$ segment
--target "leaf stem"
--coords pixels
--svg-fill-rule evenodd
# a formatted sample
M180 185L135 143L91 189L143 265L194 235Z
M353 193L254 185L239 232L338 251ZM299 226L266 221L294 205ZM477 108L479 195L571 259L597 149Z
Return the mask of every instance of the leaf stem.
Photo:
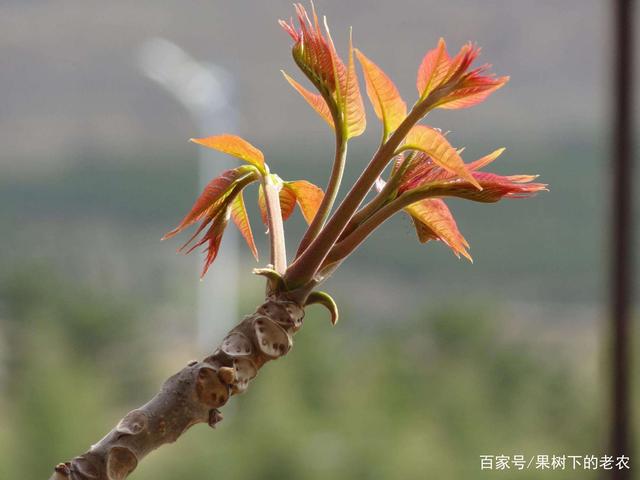
M445 191L443 189L433 188L427 184L427 186L406 192L371 214L371 216L358 226L340 242L334 245L323 264L323 266L343 260L359 246L378 227L385 221L404 208L412 204L424 199L442 195Z
M417 103L399 127L377 151L365 169L325 226L307 248L290 266L285 275L285 279L288 285L302 285L311 280L323 263L330 250L339 238L348 223L380 174L394 155L397 148L413 126L428 112L437 100L437 96L429 96L427 100Z
M396 172L394 172L389 180L375 197L354 215L341 235L338 242L342 241L346 237L371 216L374 212L378 210L394 197L401 180L412 160L415 154L411 153L403 162Z
M267 175L262 177L262 182L266 204L267 222L269 230L270 248L270 261L275 271L281 275L285 272L287 267L286 250L284 232L279 196L279 192L272 175Z
M339 129L336 129L336 147L335 156L330 178L322 201L315 216L304 235L301 241L296 254L296 258L299 257L316 237L324 225L330 213L336 198L343 175L347 153L347 143Z

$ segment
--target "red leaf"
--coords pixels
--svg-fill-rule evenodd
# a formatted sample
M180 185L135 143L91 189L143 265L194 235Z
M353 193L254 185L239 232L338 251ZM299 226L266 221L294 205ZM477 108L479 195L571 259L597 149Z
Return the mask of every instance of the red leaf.
M406 116L406 104L402 99L395 85L384 72L383 70L370 60L356 48L355 52L362 67L364 75L367 92L376 114L383 122L386 133L395 131Z
M452 196L485 203L491 203L496 202L504 198L527 198L536 194L537 192L547 190L547 185L540 183L530 183L538 177L534 175L521 175L503 176L490 173L480 172L473 172L474 179L484 188L478 191L475 186L466 181L455 180L435 182L424 186L433 192L434 196Z
M206 274L210 266L217 256L221 243L223 233L228 223L229 215L229 206L227 203L224 208L217 212L215 216L203 222L196 233L186 244L182 246L180 250L184 249L210 221L209 228L203 237L186 251L185 254L189 254L198 247L206 243L208 244L205 250L207 254L202 272L201 273L201 279Z
M454 90L435 105L439 108L448 109L457 109L468 108L478 104L485 100L488 96L506 84L510 80L508 76L499 77L487 76L471 75L460 81L459 87Z
M211 226L201 241L197 246L207 242L206 255L205 261L201 275L201 279L205 276L209 268L216 258L220 248L223 234L228 222L229 216L228 208L216 217L212 223Z
M469 42L461 47L459 52L450 62L450 66L446 78L446 82L451 81L458 81L478 56L481 50L476 46Z
M294 4L298 21L298 30L292 20L288 23L282 20L278 21L282 27L294 40L292 51L293 56L296 63L317 88L321 90L325 89L334 92L336 83L331 50L319 27L315 9L312 10L313 24L302 4Z
M324 193L322 189L311 183L305 180L298 180L300 181L285 182L284 187L283 188L291 190L295 196L299 205L304 218L307 224L311 224L324 197Z
M418 152L411 161L411 164L404 173L399 189L399 193L424 185L431 182L453 179L456 175L442 168L432 161L430 156L423 152ZM466 165L468 171L472 171L479 170L492 162L504 152L505 148L500 148L477 160ZM395 172L404 160L400 157L396 160L392 172Z
M226 198L231 192L236 181L247 173L241 168L237 168L224 171L219 177L212 180L205 188L194 204L191 210L176 228L167 233L162 240L170 238L202 218L216 213Z
M258 254L245 205L242 192L239 192L231 203L231 218L240 231L242 235L249 247L256 261L259 261Z
M280 21L280 25L291 36L294 41L292 52L295 61L308 78L325 97L326 101L333 101L341 113L347 139L362 134L366 126L366 121L363 102L360 93L353 58L352 46L350 40L349 61L347 68L336 52L325 18L326 39L319 27L316 11L312 9L313 23L302 5L295 4L296 13L298 18L298 28L291 22ZM324 118L321 103L308 92L303 93L299 88L293 85Z

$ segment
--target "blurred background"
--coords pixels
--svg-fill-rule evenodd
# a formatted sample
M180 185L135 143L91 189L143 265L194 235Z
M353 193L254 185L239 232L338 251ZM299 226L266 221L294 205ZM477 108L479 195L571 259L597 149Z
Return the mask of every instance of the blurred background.
M450 202L462 232L471 243L475 264L456 259L442 244L419 245L409 220L398 217L378 231L325 286L341 307L341 322L332 329L323 312L312 309L289 357L266 368L247 393L224 408L225 420L215 432L203 426L194 427L178 443L151 454L130 477L137 480L197 478L260 479L399 479L430 478L492 478L496 472L480 472L480 455L602 455L608 449L609 330L607 309L613 55L611 5L603 0L451 1L399 0L392 2L318 0L315 7L328 16L334 38L344 53L349 25L353 25L354 43L393 78L410 105L415 97L415 73L423 55L445 36L451 52L470 39L477 42L496 73L512 75L508 86L474 109L432 113L428 123L451 131L449 138L471 161L502 145L508 148L493 169L500 173L537 173L552 189L534 199L489 205ZM290 39L275 22L294 13L290 2L37 0L2 0L0 10L0 478L47 478L54 464L88 449L127 411L153 396L163 379L219 342L233 312L248 314L263 298L263 282L249 273L255 264L236 234L228 236L225 247L239 257L213 266L213 276L200 285L198 256L176 256L176 241L158 241L189 209L205 173L221 170L228 158L199 159L200 150L186 140L216 126L242 135L264 151L271 168L286 179L306 178L325 186L333 152L332 133L281 77L280 68L302 80L290 56ZM183 94L154 74L153 60L175 72L160 53L182 52L212 75ZM356 176L378 144L379 126L370 108L368 133L351 142L345 185ZM288 222L290 252L305 227L300 214ZM251 200L252 223L266 263L264 230ZM598 472L555 471L552 478L597 478ZM633 406L638 407L638 356L631 368ZM501 478L540 478L540 471L502 472ZM217 307L210 298L226 299Z

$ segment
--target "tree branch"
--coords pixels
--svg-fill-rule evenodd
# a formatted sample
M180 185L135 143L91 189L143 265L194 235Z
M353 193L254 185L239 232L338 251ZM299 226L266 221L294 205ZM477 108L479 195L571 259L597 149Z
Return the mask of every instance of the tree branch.
M253 313L232 329L215 352L201 361L194 361L165 381L159 393L145 405L128 413L108 434L86 452L68 462L56 465L50 480L125 480L146 455L164 444L174 442L189 428L200 423L206 423L213 427L222 420L222 415L218 409L227 403L232 395L242 393L264 364L285 355L292 348L292 335L301 328L304 310L298 303L291 301L284 293L268 299Z

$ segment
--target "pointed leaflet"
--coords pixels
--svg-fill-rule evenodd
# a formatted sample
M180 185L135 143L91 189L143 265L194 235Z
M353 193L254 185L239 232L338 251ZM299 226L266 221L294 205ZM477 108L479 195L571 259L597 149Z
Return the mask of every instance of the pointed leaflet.
M211 214L221 205L224 200L231 192L236 182L248 173L245 167L240 167L233 169L227 170L218 177L212 180L205 188L194 204L191 210L176 228L167 233L162 240L172 237L178 233L202 218Z
M306 89L283 71L281 72L289 83L307 102L329 125L330 127L334 128L334 122L328 105L323 97L319 94L315 94Z
M294 211L296 202L296 196L291 190L281 187L279 191L279 198L282 217L283 221L286 221ZM262 220L265 225L268 225L267 218L267 210L263 187L260 184L258 196L258 204Z
M443 83L447 79L451 62L446 49L446 45L444 39L440 38L437 47L426 54L419 68L418 72L416 85L421 99L426 98L429 94Z
M263 153L258 149L245 140L238 136L227 134L226 134L197 139L191 139L191 141L206 147L223 152L241 159L255 166L264 174L266 170Z
M429 155L436 164L468 181L481 191L481 186L473 177L467 169L462 159L458 153L438 130L422 125L417 125L412 128L405 139L405 143L400 150L416 150L421 151Z
M479 72L483 70L478 68L477 73L473 72L461 80L458 87L436 104L436 108L451 109L457 109L468 108L478 104L485 100L488 96L506 84L510 80L508 76L499 77L489 76L480 76Z
M315 7L312 11L314 22L312 23L304 7L300 4L294 4L299 27L297 30L292 20L290 23L280 20L278 24L290 35L294 42L292 53L295 62L314 85L321 91L334 92L336 87L335 75L331 50L319 27Z
M420 190L426 193L431 193L433 197L450 196L458 197L480 202L490 203L498 201L503 198L524 198L529 197L540 191L546 190L546 184L538 183L530 183L538 177L534 175L521 175L503 176L490 173L476 171L492 162L504 152L505 148L500 148L466 166L476 182L483 188L479 191L476 186L467 181L462 181L453 174L436 165L428 155L424 153L417 154L402 179L398 191L399 195L414 190Z
M286 221L290 217L293 212L295 208L296 202L296 197L294 192L287 188L283 186L279 193L279 197L283 220Z
M458 81L463 75L480 53L480 49L475 45L469 42L463 45L458 53L450 62L450 66L443 83L447 83L450 81Z
M483 172L473 172L474 179L484 188L479 190L467 181L451 180L437 181L426 184L420 189L432 193L433 197L450 196L457 197L479 202L488 203L496 202L504 198L528 198L540 191L546 190L546 184L530 182L536 179L537 175L520 175L504 176Z
M366 119L363 101L360 93L354 59L351 33L350 31L349 46L349 62L346 74L346 80L344 85L343 108L347 134L347 138L350 138L361 135L366 129Z
M314 304L320 304L324 306L330 312L331 316L331 324L336 325L339 319L339 315L337 306L335 302L331 296L325 292L319 291L313 291L307 298L305 303L305 307Z
M376 114L383 122L385 134L395 131L406 116L407 108L405 103L402 99L395 85L379 67L358 50L356 48L355 53L361 65L364 75L367 93L372 104Z
M349 42L349 58L348 67L346 67L338 55L334 45L326 19L324 17L324 23L330 49L334 75L337 80L334 94L336 102L342 113L343 123L347 139L360 135L365 131L366 125L366 120L363 101L360 93L353 55L353 50L351 32Z
M206 253L207 253L201 276L201 278L205 276L209 268L216 258L220 248L223 234L228 222L229 216L229 212L227 208L222 212L214 220L206 235L204 236L202 241L195 246L198 246L206 241L207 243Z
M201 279L206 274L210 266L217 256L221 243L223 234L228 222L230 213L228 204L223 209L217 213L211 221L209 228L203 237L197 243L190 247L186 254L190 253L195 249L203 244L208 243L205 252L207 253L203 269L201 273ZM195 237L195 235L180 249L184 249ZM206 224L204 221L199 230L201 231Z
M473 261L467 250L469 244L460 232L453 216L444 202L440 199L426 199L405 207L405 211L412 217L420 243L424 243L430 240L441 240L451 248L456 256L462 255L471 261Z
M300 207L303 216L307 224L311 224L316 214L324 196L323 190L315 185L305 180L297 180L299 181L285 182L283 189L284 188L291 190L294 194Z
M247 243L256 261L259 260L256 246L254 240L250 224L243 197L243 193L239 192L231 203L231 218L240 231L243 237Z
M419 69L417 80L417 87L422 100L435 90L441 87L446 88L447 93L434 104L432 108L458 109L471 107L483 101L492 93L503 86L510 79L506 77L498 77L483 74L490 66L485 65L468 72L469 68L481 51L478 47L470 43L465 44L454 58L450 59L446 51L446 46L443 39L440 40L437 48L427 53Z
M497 149L489 154L475 161L468 164L467 167L470 171L478 170L493 162L496 159L505 151L505 147L500 147L502 148Z
M431 182L453 179L456 175L442 168L433 162L430 156L423 152L418 152L413 158L408 166L401 179L399 187L399 194ZM505 148L500 148L477 160L466 165L468 171L473 171L478 170L491 163L504 152ZM397 171L398 165L396 160L393 172Z
M299 29L291 22L280 21L280 25L291 37L294 41L292 52L294 59L303 72L318 89L327 102L333 102L342 115L343 126L347 139L362 134L366 126L364 108L357 81L351 45L350 45L349 64L347 68L336 52L325 17L324 22L326 33L326 39L319 27L316 11L312 8L313 23L300 3L295 6ZM312 97L302 91L293 85L317 111L323 106L316 97ZM325 118L323 111L318 112Z

